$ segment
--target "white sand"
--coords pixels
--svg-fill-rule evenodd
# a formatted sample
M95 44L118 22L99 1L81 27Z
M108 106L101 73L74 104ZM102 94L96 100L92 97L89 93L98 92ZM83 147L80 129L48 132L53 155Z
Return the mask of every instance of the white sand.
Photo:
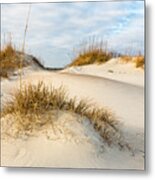
M55 129L47 128L34 137L24 138L14 140L8 137L8 138L2 139L2 166L24 166L61 167L94 168L117 169L121 168L124 169L144 169L144 89L142 80L143 78L143 72L140 70L136 70L139 75L130 72L131 67L126 64L124 69L125 73L125 79L123 74L119 74L119 77L116 71L110 74L106 71L98 77L99 69L105 66L103 65L96 67L97 65L86 66L81 68L83 70L77 73L67 73L68 70L56 73L52 72L41 71L29 73L29 75L25 75L23 82L27 83L31 82L36 83L42 79L49 86L52 84L57 87L61 85L65 86L70 98L76 96L80 99L87 98L100 107L105 107L105 106L115 113L122 125L122 130L127 141L132 146L134 153L134 157L128 150L121 151L114 147L109 147L103 143L97 132L95 132L92 126L86 118L81 122L81 118L72 114L64 112L60 112L56 120ZM2 80L2 104L10 97L10 93L20 86L18 80ZM111 62L113 68L115 66ZM89 66L90 67L89 74L88 72ZM118 69L118 64L116 66Z
M120 62L120 60L116 58L117 59L113 59L104 64L98 65L97 64L81 66L71 67L66 69L61 72L64 72L78 74L85 74L95 76L102 77L115 80L118 81L132 84L142 86L144 86L144 73L143 69L139 68L135 68L135 64L133 63L126 63Z

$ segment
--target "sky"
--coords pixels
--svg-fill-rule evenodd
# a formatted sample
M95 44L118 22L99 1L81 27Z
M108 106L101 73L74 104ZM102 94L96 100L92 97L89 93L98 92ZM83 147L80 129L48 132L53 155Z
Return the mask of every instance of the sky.
M97 43L98 42L102 41L107 44L109 50L122 53L136 53L140 52L144 55L144 1L137 1L128 1L84 2L60 3L37 3L31 4L31 8L26 38L25 51L37 57L47 67L62 67L70 63L74 57L77 50L81 48L81 44L85 44L86 42L90 42L94 37ZM3 45L6 41L7 37L11 34L13 44L18 48L21 48L23 41L25 26L30 4L1 4L1 44Z

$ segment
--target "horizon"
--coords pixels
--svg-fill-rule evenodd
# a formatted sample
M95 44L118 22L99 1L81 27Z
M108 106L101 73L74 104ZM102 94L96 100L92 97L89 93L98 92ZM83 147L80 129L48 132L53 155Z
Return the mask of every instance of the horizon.
M40 59L45 67L57 68L62 67L70 63L74 54L74 49L81 48L80 44L85 42L94 37L99 41L107 42L109 50L121 53L125 53L129 51L134 54L140 52L144 55L144 1L103 1L96 2L83 2L39 3L31 3L31 10L26 39L26 53L29 53ZM1 44L5 43L5 35L11 33L13 44L17 47L21 47L23 39L26 20L29 8L29 4L22 4L1 4Z

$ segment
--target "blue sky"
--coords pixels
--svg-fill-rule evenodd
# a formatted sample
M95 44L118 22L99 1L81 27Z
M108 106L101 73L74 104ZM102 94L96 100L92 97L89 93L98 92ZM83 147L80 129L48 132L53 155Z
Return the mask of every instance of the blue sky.
M51 3L31 4L31 11L28 29L26 39L26 51L41 59L45 66L58 67L62 67L70 62L76 48L76 47L80 47L80 43L87 41L91 38L94 37L100 41L101 40L108 43L108 48L118 52L126 52L128 51L144 53L144 1L122 1L110 2L84 2L62 3ZM29 4L2 4L1 9L1 42L4 43L4 34L12 33L12 42L18 47L21 47L23 39L24 29L29 7Z

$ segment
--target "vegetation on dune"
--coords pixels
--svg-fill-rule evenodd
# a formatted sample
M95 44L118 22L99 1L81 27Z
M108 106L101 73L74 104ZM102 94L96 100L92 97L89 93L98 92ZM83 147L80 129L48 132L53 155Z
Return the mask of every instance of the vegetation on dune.
M9 76L13 74L13 72L17 70L18 69L19 69L21 61L21 58L23 58L23 55L17 52L15 48L13 46L11 42L9 43L1 50L0 51L0 77L8 78ZM22 63L22 67L24 67L28 65L28 62L27 62L23 60Z
M136 68L140 68L138 67L143 68L144 68L145 63L144 56L136 56L134 60L136 67Z
M75 58L72 60L71 64L68 65L71 66L79 66L91 64L97 63L98 64L104 63L111 59L113 56L114 58L114 53L107 51L105 47L104 46L102 41L100 42L90 41L89 43L85 45L85 47L80 50L77 54Z
M124 55L120 57L120 60L123 62L127 63L131 62L134 63L136 68L142 68L143 69L145 64L145 60L143 55L136 55L134 56Z
M90 120L94 127L99 133L105 142L106 142L110 145L115 144L119 145L120 148L127 146L122 140L121 133L119 129L119 123L116 119L112 113L103 108L98 108L91 104L86 100L77 101L76 98L69 99L63 87L56 88L52 87L50 88L46 86L42 81L36 85L28 84L30 85L23 87L22 91L18 91L14 94L13 99L6 104L3 109L2 114L2 118L8 115L12 115L15 119L15 123L17 130L17 136L23 132L29 132L33 129L37 130L44 126L53 123L51 122L57 119L52 117L53 112L58 111L65 111L79 115Z
M26 66L30 64L26 61L25 60L24 54L26 37L28 26L29 18L31 9L31 5L30 3L27 16L26 21L24 32L23 42L22 44L22 48L18 54L16 50L13 46L12 43L11 39L12 41L11 33L9 39L10 37L9 43L7 43L3 49L0 49L0 77L8 78L9 76L13 74L13 72L17 70L18 69L20 69L20 82L21 80L21 69ZM4 38L5 40L5 37Z
M90 41L83 46L82 47L76 54L72 61L68 66L69 67L75 66L79 66L93 64L99 64L104 63L108 61L113 58L118 57L120 58L122 62L128 63L130 62L134 63L136 68L144 68L144 64L145 64L144 60L144 56L140 54L136 55L127 55L123 54L123 55L119 53L110 52L107 48L102 41L98 42L93 39Z

